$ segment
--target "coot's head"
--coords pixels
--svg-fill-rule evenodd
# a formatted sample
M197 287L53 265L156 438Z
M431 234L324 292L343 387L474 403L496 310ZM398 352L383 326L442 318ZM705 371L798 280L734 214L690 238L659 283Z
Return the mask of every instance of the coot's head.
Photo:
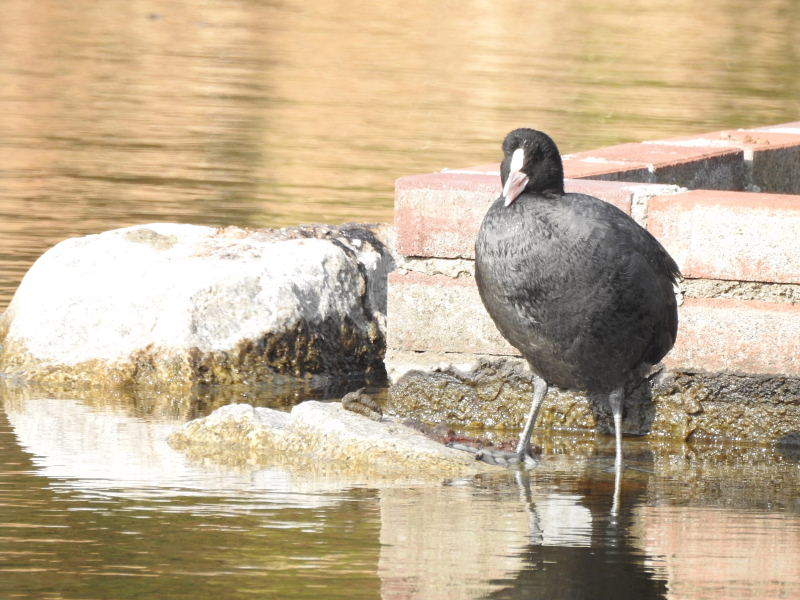
M505 138L502 145L504 156L501 166L501 179L504 187L502 195L505 207L511 205L520 194L527 192L564 194L563 169L560 154L554 141L544 133L533 129L521 128L509 133Z

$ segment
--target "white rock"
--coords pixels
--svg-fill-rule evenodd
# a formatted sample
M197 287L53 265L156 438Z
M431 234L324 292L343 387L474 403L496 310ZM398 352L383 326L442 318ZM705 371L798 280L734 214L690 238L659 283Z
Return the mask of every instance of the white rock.
M188 422L170 437L170 444L197 458L210 458L228 464L286 464L314 471L369 474L376 477L409 477L423 479L460 476L501 469L475 460L473 455L452 449L429 438L418 431L387 419L378 422L344 409L340 403L322 402L310 400L299 404L288 413L243 404L223 406L206 417Z
M392 261L382 245L363 227L321 227L292 230L217 229L193 225L155 224L126 228L64 241L43 254L26 274L0 324L0 370L32 379L69 379L111 384L165 382L254 382L273 369L282 372L336 372L362 370L380 365L385 317L385 280Z
M274 453L286 447L289 430L290 414L267 408L256 408L248 404L230 404L216 410L205 418L189 421L171 437L171 442L178 448L194 445L214 449L214 454L221 449L238 457L250 453ZM244 457L244 461L251 462L248 458Z

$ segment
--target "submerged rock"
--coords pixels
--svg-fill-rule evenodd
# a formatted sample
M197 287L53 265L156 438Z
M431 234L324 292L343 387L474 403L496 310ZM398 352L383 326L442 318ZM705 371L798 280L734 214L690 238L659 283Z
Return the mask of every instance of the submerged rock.
M245 464L305 466L314 471L331 471L370 474L377 477L431 478L461 476L499 469L477 461L471 454L449 448L429 438L419 431L390 420L377 421L344 409L340 403L321 402L312 400L296 405L289 414L267 408L256 408L246 404L235 404L221 407L206 417L190 421L168 439L171 445L198 459L212 459L218 462L236 465Z
M132 384L255 383L273 374L382 372L386 303L386 275L394 263L383 245L367 226L307 227L277 230L218 229L194 225L150 224L62 241L39 258L23 279L6 313L0 318L0 371L29 380L88 383L115 386Z

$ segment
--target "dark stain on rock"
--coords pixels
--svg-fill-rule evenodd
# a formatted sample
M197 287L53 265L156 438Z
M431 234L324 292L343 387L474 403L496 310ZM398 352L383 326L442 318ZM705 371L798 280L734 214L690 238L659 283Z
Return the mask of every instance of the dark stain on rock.
M268 378L274 373L296 375L311 373L342 374L364 372L368 380L382 380L385 376L382 359L385 349L385 341L376 328L364 331L348 318L342 321L329 318L317 323L300 322L290 329L266 334L255 340L244 340L231 350L203 352L196 348L192 349L188 358L191 381L208 384L231 383L252 383Z
M790 462L800 463L800 431L791 431L779 438L775 445L777 452Z
M244 340L231 350L205 351L195 348L170 354L170 350L148 346L133 353L126 359L117 363L100 360L87 361L73 365L46 365L23 349L6 348L0 359L0 369L24 380L70 385L88 385L112 388L132 386L183 387L201 384L254 384L269 380L276 374L294 375L317 374L341 376L358 374L369 382L379 383L386 380L382 359L385 349L385 342L377 327L364 330L348 319L341 321L330 318L318 323L299 323L293 328L280 332L266 334L256 340Z

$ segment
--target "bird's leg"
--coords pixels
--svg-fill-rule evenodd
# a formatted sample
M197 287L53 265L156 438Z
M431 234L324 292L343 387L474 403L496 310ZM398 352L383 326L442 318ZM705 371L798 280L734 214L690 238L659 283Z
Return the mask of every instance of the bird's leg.
M620 388L609 393L608 401L612 411L614 423L616 442L615 468L622 468L622 422L624 394L624 388Z
M534 374L533 379L534 388L532 404L523 429L520 436L516 451L520 464L524 464L533 428L539 412L543 400L548 390L548 385L546 381Z
M532 432L539 410L548 388L547 382L534 374L533 378L534 388L533 401L517 446L513 453L503 450L488 448L475 449L452 443L448 445L457 449L468 451L474 454L476 459L494 465L517 468L536 463L529 455L527 451Z
M614 494L612 504L612 515L615 517L618 511L621 482L623 454L622 453L622 424L624 393L624 388L620 388L610 393L608 399L612 411L614 423L616 444L615 463L615 477Z

